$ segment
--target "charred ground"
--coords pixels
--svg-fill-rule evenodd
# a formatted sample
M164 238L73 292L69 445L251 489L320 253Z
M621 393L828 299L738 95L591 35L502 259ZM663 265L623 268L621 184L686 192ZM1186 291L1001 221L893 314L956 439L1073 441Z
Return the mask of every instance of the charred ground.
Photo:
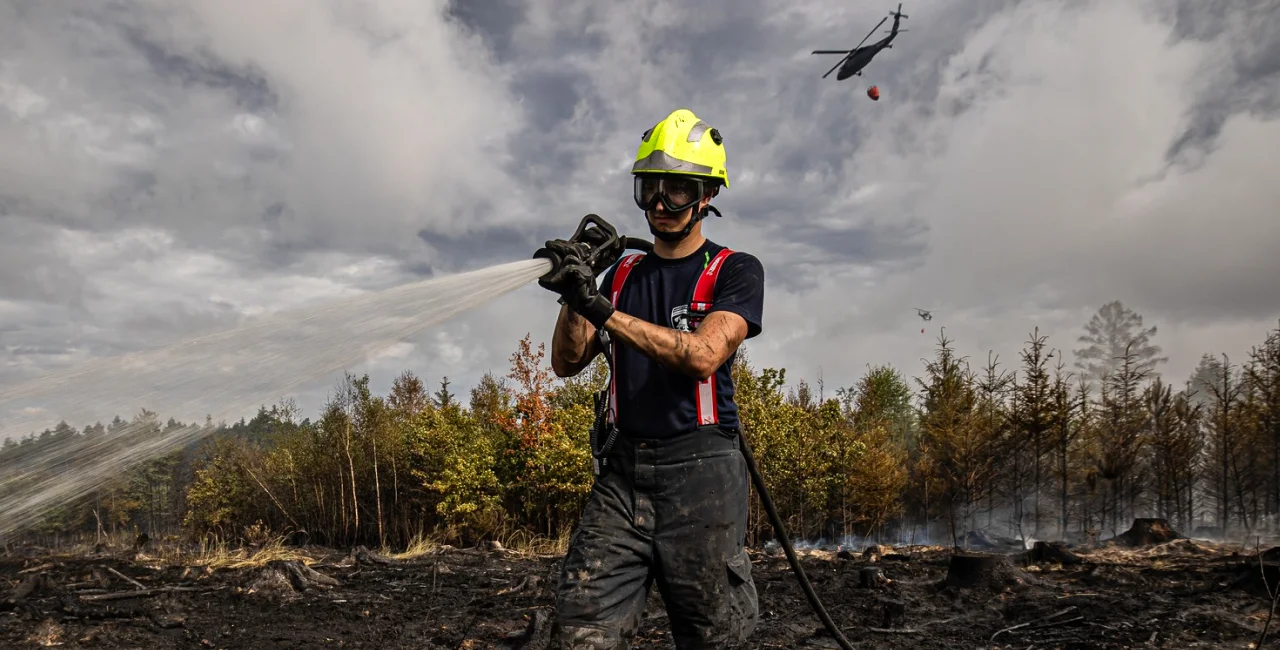
M313 548L291 549L295 557L220 569L161 561L144 551L57 554L28 548L0 558L0 647L215 648L341 647L348 648L544 648L559 556L516 553L495 545L471 550L441 546L412 559L389 559L359 548L345 554ZM1151 542L1137 534L1093 546L1040 545L1029 551L995 546L981 552L919 546L801 552L804 568L835 619L855 646L873 648L1130 648L1255 648L1273 605L1266 586L1280 586L1279 551L1182 538L1174 533L1172 541ZM751 644L764 648L836 647L811 611L781 553L753 552L753 571L760 595L761 620ZM634 648L672 648L660 599L655 592ZM1280 625L1271 621L1266 646Z

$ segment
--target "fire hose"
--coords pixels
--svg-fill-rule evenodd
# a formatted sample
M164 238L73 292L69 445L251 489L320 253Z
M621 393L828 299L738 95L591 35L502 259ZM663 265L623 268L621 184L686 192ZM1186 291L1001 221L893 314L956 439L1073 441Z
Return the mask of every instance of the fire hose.
M739 435L742 452L752 480L774 532L801 587L812 609L842 649L852 650L852 646L832 619L813 588L798 559L781 518L772 500L745 435ZM618 261L625 250L632 249L652 252L652 243L642 239L618 235L616 229L594 213L584 217L569 241L577 246L582 260L598 275ZM548 274L554 273L564 261L558 254L543 247L536 252L533 257L548 259L553 265ZM592 454L599 460L596 449L595 430L593 426L592 441ZM605 449L614 441L611 434ZM598 401L596 408L599 417L601 405Z

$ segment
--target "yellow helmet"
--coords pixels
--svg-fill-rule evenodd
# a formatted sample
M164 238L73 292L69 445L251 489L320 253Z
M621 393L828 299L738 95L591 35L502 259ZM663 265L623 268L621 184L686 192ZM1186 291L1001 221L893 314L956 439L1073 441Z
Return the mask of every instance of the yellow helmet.
M720 133L687 109L677 109L644 133L632 170L632 174L677 174L705 178L718 181L727 188L726 154Z

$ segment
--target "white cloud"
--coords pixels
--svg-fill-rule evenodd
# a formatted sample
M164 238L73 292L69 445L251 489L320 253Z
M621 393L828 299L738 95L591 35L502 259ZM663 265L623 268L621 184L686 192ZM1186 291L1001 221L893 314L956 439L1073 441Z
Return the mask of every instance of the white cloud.
M936 101L924 106L905 105L880 123L851 162L850 176L892 183L912 182L920 190L895 202L887 211L928 223L928 252L922 267L896 274L866 289L844 277L823 282L794 317L771 309L773 331L806 322L814 311L822 311L823 348L793 348L769 361L811 368L820 362L852 370L858 361L891 362L915 372L935 341L921 334L912 306L935 308L935 320L924 325L935 334L942 324L964 352L982 360L990 347L1010 361L1037 324L1053 344L1071 349L1091 311L1118 297L1176 336L1156 336L1172 359L1165 371L1180 379L1190 372L1201 352L1242 351L1258 341L1280 312L1280 290L1268 278L1280 277L1280 259L1270 252L1280 237L1280 222L1269 216L1280 202L1280 190L1267 178L1280 160L1280 121L1239 114L1228 120L1214 149L1196 169L1170 168L1165 155L1184 130L1199 95L1213 90L1213 75L1228 54L1221 43L1171 42L1170 29L1132 2L1072 6L1027 4L987 22L945 66ZM918 133L903 156L900 131ZM1237 341L1222 334L1249 332ZM958 115L950 106L967 105Z
M1164 373L1180 382L1204 352L1228 351L1237 359L1280 317L1278 192L1280 122L1274 118L1276 33L1234 9L1192 6L1177 17L1161 2L910 2L907 32L862 77L844 82L818 78L833 61L808 51L851 46L893 6L746 0L709 7L645 0L608 9L584 1L524 3L521 12L494 13L472 34L445 18L442 3L344 4L288 0L254 8L204 0L120 8L0 5L0 291L1 382L98 354L154 345L264 312L407 281L411 271L445 273L530 255L543 237L568 235L582 214L598 212L627 233L645 234L626 175L640 132L675 107L690 107L725 133L732 186L715 202L726 214L706 227L711 238L764 260L768 282L764 335L748 344L752 360L814 380L820 367L827 385L850 385L869 363L892 363L916 375L941 326L976 363L994 348L1009 365L1034 327L1068 350L1093 310L1119 298L1161 328L1156 340L1172 359ZM549 342L557 305L533 284L377 355L361 366L381 392L403 368L433 384L446 374L461 394L487 370L503 377L520 336ZM298 389L313 414L332 381ZM921 323L914 307L934 309L934 321ZM873 82L883 91L878 103L863 94Z

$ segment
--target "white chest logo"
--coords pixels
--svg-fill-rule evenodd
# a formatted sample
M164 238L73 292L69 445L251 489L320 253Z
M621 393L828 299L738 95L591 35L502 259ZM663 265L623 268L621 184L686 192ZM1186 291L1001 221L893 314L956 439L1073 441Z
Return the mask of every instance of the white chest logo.
M702 320L701 315L689 313L689 305L678 305L671 310L670 317L671 327L679 331L686 332L691 332L695 330Z
M689 324L688 309L688 305L678 305L671 310L670 319L671 327L679 331L688 332L692 331Z

